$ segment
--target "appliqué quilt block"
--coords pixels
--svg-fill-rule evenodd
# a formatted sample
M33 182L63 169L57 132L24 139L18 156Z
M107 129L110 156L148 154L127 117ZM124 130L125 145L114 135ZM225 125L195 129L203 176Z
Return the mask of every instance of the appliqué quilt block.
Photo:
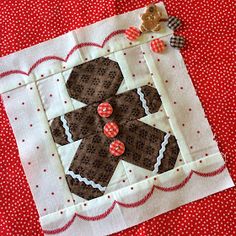
M17 143L23 167L39 213L42 227L45 234L75 235L107 235L137 224L169 210L233 186L232 182L199 100L195 92L179 50L185 43L185 38L175 35L173 31L181 25L181 21L175 17L168 17L162 2L142 9L109 18L94 24L68 33L59 37L0 59L0 91Z

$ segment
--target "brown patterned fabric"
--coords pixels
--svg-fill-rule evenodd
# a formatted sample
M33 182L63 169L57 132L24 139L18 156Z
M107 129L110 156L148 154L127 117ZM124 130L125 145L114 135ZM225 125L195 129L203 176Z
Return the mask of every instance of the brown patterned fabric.
M176 138L174 136L170 136L168 143L166 147L166 151L164 152L164 156L162 160L158 170L158 174L160 174L169 170L173 169L175 165L177 157L179 153L179 149Z
M87 104L92 104L90 103L101 101L114 95L117 91L123 79L123 76L118 64L118 63L106 58L102 57L80 65L74 68L66 84L70 97L71 97L80 101Z
M107 186L120 160L126 161L143 168L153 171L156 163L160 148L166 133L158 129L152 127L140 121L134 120L120 126L120 132L116 138L125 143L125 153L119 157L112 156L109 151L109 145L116 139L112 138L108 138L102 133L91 136L83 139L75 155L69 170L72 170L75 174L79 174L84 177L104 187ZM177 143L174 136L170 136L167 150L163 159L166 160L158 173L161 173L170 169L173 168L173 163L175 163L179 150ZM84 189L81 188L81 183L77 180L67 176L70 180L70 186L71 192L82 196L95 194L94 199L97 195L98 189L94 192L90 192L94 189L87 189L86 194Z
M85 107L76 110L71 112L64 115L68 125L74 141L84 138L96 133L101 132L105 124L109 121L114 121L118 123L122 123L131 120L135 120L143 117L146 115L138 94L136 89L117 95L105 100L103 100L110 103L113 108L113 114L108 118L101 118L97 112L97 108L100 103L94 103ZM148 86L144 86L140 88L142 92L143 92L151 113L154 113L158 111L161 105L161 101L156 89L152 87ZM52 134L55 142L61 145L64 145L68 143L62 123L59 116L53 120L51 126Z
M60 117L58 117L54 119L50 127L52 135L54 139L55 143L62 145L68 144L67 136L65 135L65 131L63 127L62 120L61 122Z
M108 184L120 160L123 160L148 170L153 171L166 133L151 126L145 124L137 119L144 117L150 113L154 113L158 111L161 105L160 97L155 88L146 85L138 89L134 89L118 95L116 93L123 79L122 74L117 63L107 58L99 58L74 68L67 82L68 91L71 97L87 104L87 106L63 115L69 129L73 141L82 139L80 144L69 169L72 172L66 175L67 181L71 192L89 200L100 196L104 194L104 189ZM179 152L178 144L174 136L170 136L164 154L158 173L161 173L173 168ZM55 142L61 145L69 144L68 139L60 116L52 120L51 127L52 135ZM106 123L111 121L117 123L119 130L118 135L114 138L108 138L103 132L103 128ZM110 144L117 139L124 143L125 147L125 151L121 156L117 157L113 156L109 150ZM100 117L97 111L97 108L101 102L107 102L113 107L113 114L108 118ZM145 111L142 101L140 99L140 90L143 95L149 112ZM89 184L94 186L88 185L74 177L70 176L71 173L79 178L86 178ZM98 183L100 186L98 190Z
M80 180L74 179L68 175L66 175L66 178L69 188L74 190L72 192L77 195L85 199L90 200L94 198L96 198L102 196L104 193L97 189L91 186L79 181Z

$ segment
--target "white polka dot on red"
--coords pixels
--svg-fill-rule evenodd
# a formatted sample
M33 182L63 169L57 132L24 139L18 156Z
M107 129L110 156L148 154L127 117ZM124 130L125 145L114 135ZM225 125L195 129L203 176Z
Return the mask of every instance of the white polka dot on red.
M175 33L182 35L187 39L187 46L181 51L197 92L203 104L207 117L211 124L221 151L225 153L227 165L234 180L236 181L236 170L234 158L236 154L236 138L234 132L235 102L233 53L234 43L231 37L235 23L235 15L233 11L233 1L222 1L218 0L206 1L192 1L190 5L188 0L165 0L170 15L175 15L181 19L183 24ZM133 10L151 2L147 0L123 1L115 5L113 0L104 1L100 0L93 2L86 0L82 1L72 0L61 1L53 0L29 0L27 1L5 1L0 7L0 28L2 33L0 43L0 57L8 54L58 36L76 28L98 21L113 15ZM236 191L230 189L198 201L192 203L157 217L146 222L117 234L119 235L234 235L235 221L233 217L236 203ZM20 162L13 134L1 103L0 108L0 165L2 173L0 177L1 197L5 204L0 204L0 235L42 235L38 221L38 217ZM186 90L180 86L180 90Z

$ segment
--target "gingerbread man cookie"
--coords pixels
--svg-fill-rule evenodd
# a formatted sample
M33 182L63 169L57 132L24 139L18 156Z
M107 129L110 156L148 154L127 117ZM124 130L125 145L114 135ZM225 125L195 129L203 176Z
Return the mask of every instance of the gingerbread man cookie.
M140 28L141 32L155 32L159 31L161 27L160 23L161 17L161 13L158 8L155 4L150 4L147 8L145 13L141 15L142 23L142 24Z

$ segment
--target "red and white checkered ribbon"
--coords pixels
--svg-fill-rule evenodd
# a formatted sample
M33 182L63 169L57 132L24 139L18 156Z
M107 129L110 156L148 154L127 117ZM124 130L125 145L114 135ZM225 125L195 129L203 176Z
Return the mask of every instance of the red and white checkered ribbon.
M111 116L113 112L113 108L112 107L108 102L103 102L105 103L101 103L98 107L97 110L98 114L102 117L106 117L106 118Z
M139 37L141 33L140 30L132 26L128 28L125 32L125 34L128 40L133 41L137 40Z
M117 140L113 141L110 145L110 153L114 156L121 156L125 151L125 147L124 143L119 140Z
M165 45L163 41L159 39L156 39L152 41L151 44L151 48L153 52L159 53L165 50Z
M119 133L119 129L118 125L114 122L108 122L104 127L103 132L104 130L104 134L109 138L113 138L114 137Z

